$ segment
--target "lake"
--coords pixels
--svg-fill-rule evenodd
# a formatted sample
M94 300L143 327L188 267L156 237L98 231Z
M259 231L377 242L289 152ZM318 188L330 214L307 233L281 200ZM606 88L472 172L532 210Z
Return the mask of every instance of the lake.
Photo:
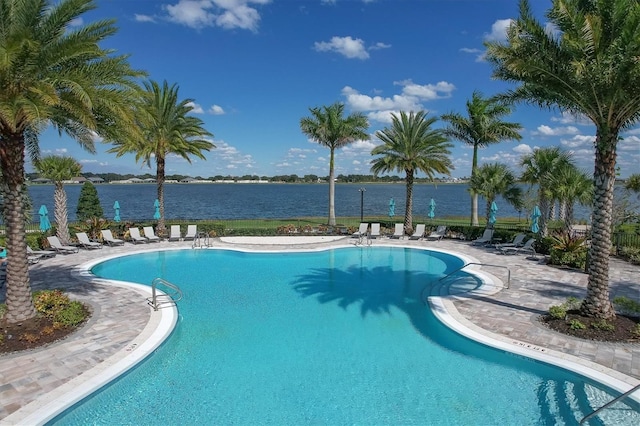
M165 219L195 220L200 219L232 219L322 217L328 216L328 184L284 184L272 183L264 184L236 183L186 184L173 183L165 185ZM364 188L363 199L364 216L388 216L390 197L395 199L395 217L402 219L405 208L405 184L335 184L335 217L360 217L361 199L360 188ZM96 184L96 188L106 217L111 219L114 214L113 203L119 201L121 220L139 221L152 218L154 213L154 201L157 197L157 184ZM435 218L455 216L468 216L470 212L470 199L466 184L415 184L413 190L413 216L426 217L429 211L429 202L432 197L436 203ZM38 211L41 205L46 205L53 220L53 185L30 185L29 189L34 209L34 222L39 221ZM68 197L69 220L74 222L81 185L69 184L64 186ZM519 212L502 200L497 199L498 216L519 217ZM590 212L581 206L576 206L575 219L587 219ZM479 201L479 216L484 217L485 203L482 197ZM530 212L524 211L520 215L524 221Z

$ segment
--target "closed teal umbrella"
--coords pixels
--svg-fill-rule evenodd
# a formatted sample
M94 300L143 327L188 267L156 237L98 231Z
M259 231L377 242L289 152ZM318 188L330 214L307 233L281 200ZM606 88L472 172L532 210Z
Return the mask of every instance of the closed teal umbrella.
M389 205L389 217L391 218L395 216L395 202L393 196L390 200Z
M40 220L40 231L45 232L51 229L51 224L48 215L48 211L46 205L42 205L39 210Z
M429 205L429 211L428 216L431 220L432 219L435 217L435 210L436 204L433 198L431 198Z
M161 215L160 214L160 204L158 199L157 198L154 202L154 204L155 210L153 218L157 220L160 219Z
M496 216L498 209L497 205L494 200L490 206L489 225L493 226L496 222L497 221Z
M539 226L538 222L540 215L541 217L541 212L538 206L536 205L533 210L531 217L532 224L531 225L531 232L536 233L540 232L539 231Z
M120 206L118 201L115 201L113 207L115 211L114 219L112 219L116 222L120 222L121 221L120 214Z

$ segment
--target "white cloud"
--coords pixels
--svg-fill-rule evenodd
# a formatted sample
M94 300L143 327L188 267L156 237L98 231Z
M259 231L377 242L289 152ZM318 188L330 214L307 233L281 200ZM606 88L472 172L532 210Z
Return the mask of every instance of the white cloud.
M166 19L172 22L193 28L200 29L205 27L216 26L228 29L238 28L247 30L256 31L260 20L259 10L249 5L254 4L263 5L269 3L271 0L180 0L175 5L164 5L163 8L167 13Z
M488 41L502 42L506 41L506 34L509 27L513 21L510 19L501 19L503 20L498 20L493 23L491 29L491 33L485 33L484 39Z
M574 126L558 127L553 128L545 125L541 125L536 129L538 130L531 133L537 135L550 136L571 135L575 135L579 133L579 129Z
M511 150L521 155L525 154L529 154L533 152L533 150L529 145L525 144L520 144L516 146Z
M134 18L136 22L148 22L155 23L156 21L154 17L147 15L140 14L136 14L135 13Z
M575 135L570 139L561 139L561 144L565 147L570 149L582 147L592 147L595 140L595 136L589 135Z
M481 49L473 48L462 48L459 50L465 53L477 54L482 52L482 50Z
M378 50L390 48L392 46L389 44L387 44L380 42L377 43L369 47L369 50Z
M421 102L450 97L455 87L453 84L444 81L433 84L422 85L414 83L410 80L404 80L406 81L394 82L394 85L402 86L401 93L389 97L364 95L351 87L345 86L342 90L342 94L346 97L346 102L351 109L355 111L366 112L369 119L384 123L391 123L391 113L397 113L400 111L415 111L426 110Z
M208 112L213 115L224 115L225 113L224 109L221 106L213 104L209 109Z
M188 102L186 105L192 108L190 112L196 114L203 114L204 112L203 108L200 105L193 102Z
M592 121L585 116L581 115L575 115L567 112L563 112L560 117L552 117L551 120L553 122L558 122L562 124L588 125L593 125Z
M83 18L79 17L70 21L69 26L72 27L80 27L84 25L84 23Z
M98 160L96 159L83 159L79 160L79 163L84 164L94 164L98 163Z
M369 59L369 54L365 47L363 39L354 39L350 36L344 37L333 36L329 42L314 42L314 49L320 52L336 52L350 59Z

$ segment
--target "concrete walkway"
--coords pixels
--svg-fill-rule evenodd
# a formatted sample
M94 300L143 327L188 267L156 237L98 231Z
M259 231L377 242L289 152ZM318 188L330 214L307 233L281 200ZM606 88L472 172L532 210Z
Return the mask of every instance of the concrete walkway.
M78 276L77 267L96 258L159 248L191 248L191 242L162 242L157 244L110 247L47 259L31 267L32 289L63 288L73 297L93 306L93 317L82 329L65 340L37 350L0 356L0 424L18 424L21 412L31 410L45 400L48 394L71 380L82 380L79 376L100 368L105 361L124 356L142 345L154 316L145 299L146 295L137 289L108 284ZM372 245L401 245L433 248L462 254L481 263L508 266L512 272L510 289L504 289L499 281L493 292L456 296L446 305L451 315L467 327L518 345L566 354L571 360L598 367L603 372L630 385L640 384L640 344L615 344L586 341L555 333L541 326L536 319L552 305L563 303L568 296L584 297L587 279L587 274L553 268L522 256L507 256L496 254L495 250L472 246L467 242L449 239L436 242L381 239L372 241ZM251 250L298 250L353 245L355 239L324 237L229 237L211 240L214 248L236 247ZM640 302L640 267L612 259L610 273L612 296L624 295ZM506 282L505 269L485 266L476 268Z

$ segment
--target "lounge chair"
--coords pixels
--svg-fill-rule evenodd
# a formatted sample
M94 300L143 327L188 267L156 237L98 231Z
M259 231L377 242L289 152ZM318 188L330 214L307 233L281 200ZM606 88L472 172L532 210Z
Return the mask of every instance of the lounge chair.
M139 228L135 227L133 227L129 229L129 232L131 241L135 244L142 243L146 243L149 241L148 238L141 236Z
M376 238L381 236L380 231L380 223L372 223L371 225L370 238Z
M88 236L85 232L80 232L75 234L81 246L86 249L98 249L102 248L102 244L99 243L94 241L91 241Z
M78 247L72 246L63 245L57 236L48 236L47 239L50 245L56 252L65 254L74 253L78 253L79 251Z
M498 244L496 245L496 249L499 250L502 248L511 247L520 247L524 245L526 234L522 233L519 233L514 236L513 241L508 243Z
M446 226L442 225L441 225L437 227L436 231L433 232L424 238L428 240L441 240L444 236L446 232L447 228Z
M394 238L399 239L404 237L404 224L402 223L396 223L395 226L394 232L391 236L390 234L390 238Z
M27 252L28 256L36 256L40 258L47 258L54 257L56 256L56 252L52 250L35 250L35 251L29 246L27 246Z
M188 240L193 240L196 238L197 234L197 225L188 225L186 234L185 235L183 239L183 240L187 241Z
M366 235L369 224L367 223L360 223L358 231L354 232L351 237L360 238L365 235Z
M160 241L160 237L156 236L154 232L153 227L149 226L145 226L144 228L143 226L144 235L148 240L150 242L158 242Z
M178 241L182 238L181 237L180 225L171 225L170 230L170 234L168 240L171 241Z
M481 237L477 239L472 241L472 245L481 245L490 244L492 240L494 232L494 230L492 229L485 229L482 236Z
M118 239L113 237L111 230L107 229L101 231L102 237L104 241L108 243L109 246L122 245L124 245L124 240Z
M498 250L500 254L510 255L514 255L522 253L529 253L532 257L537 259L535 250L533 246L535 242L535 238L532 238L527 241L520 247L502 247Z
M424 224L417 224L416 227L415 232L408 238L411 240L418 240L424 236L426 225Z

